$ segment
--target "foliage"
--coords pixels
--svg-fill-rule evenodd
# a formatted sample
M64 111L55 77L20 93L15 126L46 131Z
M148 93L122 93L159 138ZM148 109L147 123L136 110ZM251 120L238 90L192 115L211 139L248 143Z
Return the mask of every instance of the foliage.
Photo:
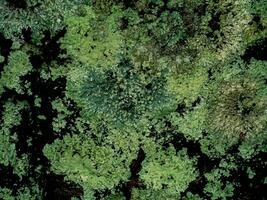
M206 185L204 189L205 192L208 193L212 200L219 199L228 199L228 198L233 196L234 192L234 187L233 183L227 181L223 183L222 177L226 178L230 176L232 170L236 169L236 166L234 162L233 163L233 158L229 158L229 160L222 160L219 165L219 168L213 170L205 175L207 179L208 183Z
M258 1L254 1L251 6L251 12L254 20L253 21L253 25L251 28L251 33L253 34L250 34L247 36L249 40L252 43L256 42L262 38L266 38L267 31L266 26L267 28L267 16L266 7L267 3L266 0L256 0Z
M89 67L108 67L118 63L118 59L119 53L121 53L121 46L123 45L123 41L121 36L119 32L117 31L118 27L118 18L117 14L111 15L104 18L98 15L94 11L91 7L82 7L77 16L71 16L66 18L66 23L68 27L66 35L62 41L62 47L67 49L69 55L73 56L74 59L78 62Z
M153 199L158 200L162 199L171 200L177 199L177 196L169 193L168 192L167 190L158 190L148 189L144 190L140 189L134 189L133 193L132 191L132 197L130 197L134 200L148 200Z
M16 147L17 138L17 134L12 131L12 128L18 126L20 123L21 119L20 112L28 105L24 102L13 103L11 102L6 102L4 106L3 116L2 125L0 129L0 137L1 141L0 150L0 164L2 164L5 166L12 166L14 169L14 173L21 177L27 173L28 163L28 158L25 154L20 157L17 156Z
M252 134L257 134L266 128L265 124L267 119L266 112L266 91L265 80L267 72L266 69L266 63L259 61L253 61L247 66L248 70L243 68L247 67L242 63L235 63L228 66L224 66L224 71L219 74L215 84L219 85L212 84L216 87L210 91L209 106L209 112L208 116L212 119L208 121L210 130L214 132L222 132L225 134L229 134L231 137L242 134L248 136Z
M76 199L97 200L145 200L258 199L266 199L265 188L266 184L267 120L266 110L267 94L266 84L267 76L267 64L265 56L267 31L266 26L266 0L168 0L74 0L0 0L0 199L9 200Z
M202 200L202 199L199 195L195 194L193 194L190 192L189 192L185 195L187 196L182 199L185 200Z
M4 70L1 74L0 83L0 94L3 93L5 87L9 89L14 89L19 93L24 93L28 86L28 84L21 81L21 77L25 76L27 74L32 70L32 66L29 60L29 58L27 54L23 51L19 50L12 52L8 58L8 64L4 67L3 71Z
M56 116L53 120L52 126L53 124L53 131L56 132L60 133L64 128L67 128L67 121L68 117L70 117L73 112L69 110L68 109L66 105L71 104L68 101L59 99L57 99L53 101L52 104L53 109L57 112L57 118Z
M201 16L201 20L199 24L198 33L193 37L189 39L189 45L200 50L202 49L203 52L208 51L212 55L213 55L222 62L233 59L240 55L242 55L247 44L245 38L250 32L250 27L249 25L251 21L250 6L250 1L247 0L235 2L233 1L226 1L221 0L217 1L210 1L206 7L206 12L204 16Z
M221 135L219 132L215 133L213 132L204 137L200 140L201 150L201 151L207 155L212 158L220 157L224 155L229 151L231 147L238 143L239 138L238 137L234 137L230 138L230 137L225 135Z
M143 72L144 69L136 69L129 60L122 60L116 68L110 69L103 72L94 69L89 71L80 87L75 85L75 91L69 94L70 98L76 97L72 94L75 93L77 97L75 99L84 109L83 115L89 119L92 118L101 118L114 121L116 123L124 122L128 120L134 120L147 113L155 113L162 109L163 105L168 103L168 94L164 90L164 86L165 82L164 77L164 72L159 71Z
M135 3L135 7L126 10L126 14L125 19L129 21L129 26L127 31L127 35L129 34L138 33L131 37L133 39L146 45L151 44L159 48L173 48L186 37L186 33L181 14L180 15L179 9L181 9L181 1L175 2L170 2L166 4L162 1L144 0L140 0Z
M198 174L194 166L194 159L189 159L187 155L185 150L179 151L177 154L173 147L169 147L168 149L164 150L158 148L154 145L148 144L148 146L144 149L146 153L146 158L142 164L142 169L140 173L140 177L144 182L147 188L153 191L157 194L157 193L164 194L163 190L167 190L165 195L169 196L170 195L178 197L181 192L185 191L191 181L192 181L196 178Z
M242 143L239 147L239 153L242 158L248 160L257 156L260 152L266 153L267 149L266 142L267 137L267 133L266 130L262 132L254 137L251 137L244 141Z
M207 81L208 78L207 69L203 67L203 68L198 67L200 68L190 69L190 64L191 66L190 60L186 60L184 61L182 60L177 62L180 64L178 64L174 67L173 68L172 73L168 78L168 90L175 94L176 94L177 101L180 102L185 101L186 105L190 105L191 104L203 95L201 93L204 86Z
M12 194L12 190L11 190L7 188L0 188L0 198L4 200L26 200L24 199L31 200L38 200L42 199L40 197L41 194L39 189L38 186L34 185L31 187L26 187L18 188L16 195Z
M190 111L183 116L179 116L173 119L176 124L177 122L178 126L178 130L184 134L184 136L190 140L198 140L202 138L203 136L204 129L205 125L205 118L207 114L207 110L205 109L205 105L201 105L203 104L196 106L192 111Z
M32 30L32 36L34 43L40 43L40 40L43 36L43 31L50 30L54 34L60 30L64 27L64 16L71 12L75 6L76 1L62 0L64 1L58 0L54 1L46 0L42 1L36 0L28 0L26 1L22 0L20 4L12 3L12 1L2 0L0 2L0 32L4 33L5 37L15 39L20 37L22 31L27 30Z
M104 139L104 143L101 145L96 143L85 135L80 135L66 136L61 140L57 140L51 145L46 146L44 149L44 154L51 160L52 168L55 172L62 174L67 174L66 178L83 186L83 188L90 191L97 190L101 191L107 189L112 189L122 181L125 181L131 175L128 167L136 156L136 153L138 149L138 138L133 137L129 140L126 136L129 136L133 134L126 135L114 130L113 134L111 133Z
M103 199L106 200L125 200L125 196L124 198L123 194L119 193L120 194L112 194L105 198Z

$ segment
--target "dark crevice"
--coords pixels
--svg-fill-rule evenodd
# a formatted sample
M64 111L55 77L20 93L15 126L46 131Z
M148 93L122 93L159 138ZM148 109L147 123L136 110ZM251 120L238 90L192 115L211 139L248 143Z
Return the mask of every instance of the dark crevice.
M32 181L31 178L35 178L34 177L29 175L23 176L22 180L17 174L14 174L14 168L11 166L5 166L1 164L0 165L0 178L1 176L0 183L0 187L5 188L11 189L13 195L15 196L19 190L20 189L28 185L31 185Z
M1 187L5 187L14 189L19 188L17 187L21 184L20 181L20 177L13 173L13 167L9 166L7 166L0 164L0 185Z
M11 50L12 44L13 43L11 39L6 39L0 32L0 55L4 57L5 59L3 63L0 63L0 73L3 69L3 67L6 63L7 65L8 60L8 56L9 56Z
M133 161L130 166L131 175L129 180L126 184L122 186L122 189L121 189L126 199L126 200L130 200L131 198L131 193L133 188L139 188L143 186L142 182L139 179L139 172L141 171L142 167L142 162L144 161L145 157L145 153L141 147L138 152L137 158L134 160Z
M122 1L124 6L125 6L126 10L128 8L134 8L135 6L135 2L137 1L131 0L124 0Z
M59 39L65 35L65 30L62 30L52 37L48 31L44 33L45 36L42 40L41 46L39 46L40 54L30 56L30 61L34 69L32 73L25 77L26 80L31 83L32 98L30 105L31 114L26 116L25 115L25 120L23 125L25 129L29 129L31 141L32 145L28 149L28 154L32 155L31 158L31 163L32 167L43 166L38 182L44 186L44 199L51 199L60 200L71 199L71 197L77 197L82 195L83 193L82 189L76 185L65 182L63 176L58 176L54 174L50 174L46 175L46 171L50 168L50 164L47 159L43 154L43 149L46 144L50 144L60 136L54 134L52 123L57 114L55 110L54 111L51 103L56 99L64 97L66 82L66 78L59 78L55 80L50 79L46 80L40 77L40 69L45 67L45 64L49 64L53 61L58 61L58 56L61 52ZM34 104L35 97L41 98L40 107ZM21 138L24 143L27 138ZM40 118L40 116L44 116L46 118ZM30 38L26 39L30 41Z
M185 148L187 149L187 153L189 156L190 157L197 157L198 159L198 167L201 173L203 174L203 173L208 171L215 167L218 164L219 160L212 160L205 154L201 151L201 147L199 142L190 140L187 140L183 134L181 133L176 133L172 140L163 146L167 147L170 144L172 144L176 150L177 152Z
M199 6L196 6L194 10L194 14L195 12L199 18L200 17L206 14L207 10L208 4L209 3L205 2L203 3Z
M187 141L183 134L181 133L176 133L175 136L174 135L171 141L168 141L168 143L163 145L165 147L170 147L168 146L173 145L176 150L177 151L178 151L185 147L185 145Z
M204 188L207 183L207 181L205 177L203 176L201 176L194 181L190 183L187 189L183 192L181 194L182 197L185 197L188 192L192 193L193 194L197 194L203 199L208 199L204 192Z
M33 31L29 28L26 28L22 29L22 40L23 38L24 42L31 43L31 40L32 36L31 38L32 32Z
M72 197L76 197L78 198L83 195L83 189L79 186L73 183L67 182L64 180L64 176L62 176L51 173L52 174L48 174L45 178L45 185L44 189L45 193L44 196L44 200L71 200Z
M243 56L242 55L242 59L246 61L246 62L251 60L253 58L259 60L267 61L267 53L266 55L267 49L267 38L263 38L265 39L258 40L254 45L248 47L245 52Z
M197 169L199 170L200 176L194 181L190 183L188 188L187 189L184 193L185 194L190 191L191 192L195 194L198 194L201 198L206 199L208 199L207 198L204 192L204 188L207 183L207 181L205 177L205 173L208 173L217 166L219 165L220 159L215 160L211 160L209 157L202 153L201 153L199 157L198 156Z
M207 71L208 73L208 80L213 80L214 78L213 73L214 73L212 69L211 68Z
M32 146L29 144L28 143L34 136L35 135L32 130L32 124L31 113L37 112L34 110L32 108L30 113L28 109L23 111L22 110L21 116L22 114L22 122L17 128L16 132L18 135L18 141L20 141L16 143L16 151L19 158L23 153L30 155L31 155L33 151L33 146ZM31 106L30 106L31 108L33 107Z
M192 103L191 107L192 109L192 110L201 103L201 98L199 97L193 102Z
M127 29L129 24L129 22L127 18L123 17L121 20L120 29L123 30Z
M207 33L207 37L213 40L217 40L218 38L218 34L214 34L217 33L219 30L220 32L220 18L222 14L221 12L217 12L213 10L212 9L211 14L212 15L211 19L208 24L208 27L211 29L210 32Z
M27 8L27 4L25 0L6 0L11 8L18 9L16 8L25 9Z
M209 27L211 28L212 32L219 31L220 29L220 18L221 14L219 13L213 12L212 15L212 19L213 20L209 21Z
M261 21L261 17L257 15L252 15L253 17L250 23L251 26L253 23L254 22L256 24L257 28L259 31L263 31L264 29L264 27Z
M186 111L186 106L185 102L182 102L178 104L176 110L175 111L181 115L184 115Z
M66 33L66 29L62 29L64 30L59 31L56 35L52 37L50 33L50 32L47 31L43 34L45 35L43 39L41 40L42 44L40 48L42 52L42 57L41 57L43 62L49 64L54 60L57 60L59 55L62 51L60 47L59 39L63 37L64 37L65 33Z
M29 58L30 62L34 69L38 69L41 68L43 61L41 55L31 55Z
M266 165L266 158L267 154L262 152L257 155L257 156L250 160L244 160L241 158L237 158L239 166L238 169L233 171L231 175L228 179L232 182L236 182L235 194L232 199L243 200L249 200L253 199L262 200L266 200L267 198L266 190L267 188L267 184L263 184L264 177L266 177L267 176ZM251 179L248 177L247 168L250 167L255 172L255 176Z
M24 120L21 126L21 130L28 130L27 137L20 133L21 137L19 137L21 145L25 144L30 137L31 139L31 148L22 150L21 146L20 152L27 153L23 151L27 151L30 155L33 151L35 153L32 157L32 163L34 166L38 166L38 164L45 164L42 162L47 162L45 157L43 155L42 150L45 144L53 142L56 137L53 130L52 125L53 119L56 115L55 111L52 108L51 102L56 98L62 96L65 88L65 79L58 79L54 81L48 80L47 81L40 78L40 74L38 72L34 72L24 78L31 83L31 89L32 93L31 97L28 101L30 106L31 113L26 113L22 116ZM34 105L35 95L42 99L40 108ZM45 120L38 117L40 116L45 116Z
M76 197L81 196L83 192L80 187L65 182L63 177L60 177L52 174L46 175L47 170L50 168L50 164L47 159L43 154L43 147L47 144L51 143L60 136L54 134L52 123L57 114L53 109L51 102L58 98L63 98L66 85L66 78L59 78L55 80L50 79L46 80L40 77L40 69L47 67L43 64L49 64L53 61L58 61L58 56L62 51L60 48L59 39L64 35L65 31L63 30L53 37L47 32L45 33L45 37L42 41L42 44L38 47L41 53L30 56L30 61L33 67L33 71L29 74L21 78L22 81L30 83L30 90L32 94L19 94L13 90L5 89L5 91L0 97L0 103L4 102L10 99L13 101L26 101L30 105L28 109L21 112L22 116L22 122L15 130L18 136L18 141L16 144L16 150L18 158L23 154L29 155L30 168L28 177L22 177L23 183L29 181L29 177L32 177L41 187L44 186L45 199L71 199L71 197ZM9 55L10 49L12 44L11 40L6 40L1 36L0 41L4 41L1 44L1 54L6 57ZM16 184L18 183L23 185L22 182L18 182L15 175L10 174L12 169L8 170L6 169L0 171L10 176L10 182L4 175L0 178L13 189L9 182ZM22 34L22 38L24 41L29 43L31 40L31 29L25 29ZM40 106L35 105L35 97L38 97L42 100ZM38 166L42 166L38 173L35 170ZM40 118L40 116L44 116L46 118ZM63 60L59 60L59 62L64 62ZM1 183L1 186L6 185Z

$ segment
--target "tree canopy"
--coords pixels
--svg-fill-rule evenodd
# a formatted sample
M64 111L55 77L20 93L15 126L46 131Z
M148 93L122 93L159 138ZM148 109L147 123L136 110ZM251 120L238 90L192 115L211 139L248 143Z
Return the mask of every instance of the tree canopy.
M49 199L82 200L175 200L266 199L267 176L266 172L267 134L267 61L266 57L267 37L267 0L138 0L134 1L130 0L0 0L0 200L44 200Z

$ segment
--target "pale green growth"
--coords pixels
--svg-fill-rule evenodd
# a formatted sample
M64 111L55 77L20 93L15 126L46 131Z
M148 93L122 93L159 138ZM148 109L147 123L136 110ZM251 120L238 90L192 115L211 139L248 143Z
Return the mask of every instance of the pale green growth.
M94 67L103 67L105 68L117 64L123 41L122 37L117 30L118 26L118 20L116 15L110 15L103 19L95 13L91 7L84 6L82 14L75 16L70 16L65 19L66 23L68 27L68 31L62 41L62 47L67 49L69 55L71 55L77 62L87 66L91 68Z
M207 69L203 67L195 67L191 68L192 62L191 64L189 60L187 61L179 61L179 64L177 64L173 68L170 75L168 77L168 85L167 89L174 94L178 102L184 101L187 105L189 105L193 102L200 96L203 91L203 88L205 84L208 80L207 71Z
M202 138L203 137L202 134L204 130L205 120L206 114L207 116L207 111L205 107L205 105L200 104L200 105L196 107L191 111L188 112L183 116L176 118L175 123L177 123L178 127L178 130L184 134L186 138L193 140L198 140Z
M40 72L40 78L41 78L47 81L48 80L51 78L51 73L46 70L48 69L41 69Z
M37 118L41 120L46 120L46 116L44 115L38 115Z
M169 193L169 191L167 190L163 190L145 189L140 189L134 188L132 192L132 194L131 198L134 200L163 200L161 199L168 200L175 200L180 196L173 194Z
M23 51L18 50L11 52L11 53L8 58L8 64L4 66L4 68L2 72L1 71L0 84L0 94L3 93L5 87L9 89L14 89L16 92L21 94L25 92L27 88L23 86L23 83L20 78L28 74L32 69L32 68L31 64L29 60L29 56Z
M267 74L267 62L258 60L262 55L261 48L265 49L267 26L267 0L138 0L134 1L102 0L30 0L16 1L0 0L0 40L12 39L1 47L0 64L0 144L0 168L11 170L12 177L4 177L5 185L0 187L0 200L41 200L50 195L63 192L72 200L125 200L127 195L124 189L129 189L132 200L205 200L250 199L257 195L256 189L267 183L267 178L261 175L267 161L261 158L267 153L267 90L266 86ZM79 198L72 189L65 188L65 182L79 185L83 190L83 195ZM48 187L54 176L64 177L64 184L58 188ZM55 86L59 78L66 81L66 88ZM45 186L44 194L33 179ZM48 88L47 98L43 96L43 88ZM51 60L50 53L60 54ZM18 99L27 99L28 103L16 101ZM44 145L43 154L39 151ZM46 191L52 189L53 194ZM48 161L41 156L47 156Z
M140 178L148 189L153 190L160 192L165 190L170 195L175 195L179 198L180 193L186 190L190 182L194 181L197 177L198 173L195 167L195 159L190 159L187 154L186 150L182 150L177 153L173 146L165 150L160 147L154 143L147 141L144 147L144 151L146 155L146 157L142 164L142 169L140 173Z
M248 0L232 2L234 1L226 1L220 0L216 2L211 2L207 5L207 9L205 15L201 16L201 20L199 24L198 23L199 28L198 32L193 37L189 38L189 48L193 47L193 49L197 49L199 53L198 57L204 61L207 58L202 56L203 54L207 56L220 62L228 61L238 56L243 54L247 44L247 42L244 38L249 35L250 29L250 24L252 19L252 15L250 13L250 1ZM209 59L204 62L210 61Z
M86 135L79 134L81 135L66 136L61 140L55 140L53 144L45 146L44 153L52 163L52 170L56 173L65 175L67 179L79 184L84 188L84 190L89 192L88 195L93 193L94 189L99 191L107 189L111 190L119 184L119 183L128 179L130 175L130 171L129 167L133 159L135 159L137 154L139 142L137 137L132 133L120 132L113 130L104 138L99 138L98 142L91 139Z
M60 66L55 62L52 61L52 62L49 68L50 68L51 78L53 81L57 79L58 78L66 77L67 74L70 69L68 69L72 67L70 66ZM60 56L64 58L64 56L62 55Z
M3 107L4 109L3 113L1 126L0 131L0 139L1 143L0 148L0 164L7 166L11 165L14 169L14 173L18 175L20 178L27 173L28 163L28 156L24 154L19 158L20 157L17 157L16 147L17 137L16 133L12 132L12 128L19 125L22 119L21 118L21 114L20 112L28 105L24 102L22 102L14 103L10 101L7 101L4 105Z
M241 55L245 49L246 42L244 39L245 34L249 31L249 24L252 18L251 14L249 12L250 5L250 1L248 0L239 1L236 3L220 0L218 3L220 10L224 11L227 6L231 6L231 11L221 16L220 17L220 30L223 34L223 38L222 38L224 42L218 40L219 43L217 43L218 46L222 45L218 50L218 55L220 60L225 60L237 55Z
M66 128L67 124L67 118L69 118L72 113L72 111L68 110L68 105L70 105L70 102L69 102L64 99L57 99L52 102L53 111L54 109L57 113L57 116L54 118L53 119L52 126L53 124L53 130L56 132L60 133L62 130L62 129ZM76 119L70 119L73 121Z

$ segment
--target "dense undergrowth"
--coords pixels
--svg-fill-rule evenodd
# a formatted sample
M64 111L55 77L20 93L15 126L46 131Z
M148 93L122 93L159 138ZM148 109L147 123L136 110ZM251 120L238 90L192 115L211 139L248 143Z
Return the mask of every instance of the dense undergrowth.
M136 1L96 0L0 0L0 200L79 200L204 200L209 199L266 200L267 166L267 55L267 0L140 0Z

